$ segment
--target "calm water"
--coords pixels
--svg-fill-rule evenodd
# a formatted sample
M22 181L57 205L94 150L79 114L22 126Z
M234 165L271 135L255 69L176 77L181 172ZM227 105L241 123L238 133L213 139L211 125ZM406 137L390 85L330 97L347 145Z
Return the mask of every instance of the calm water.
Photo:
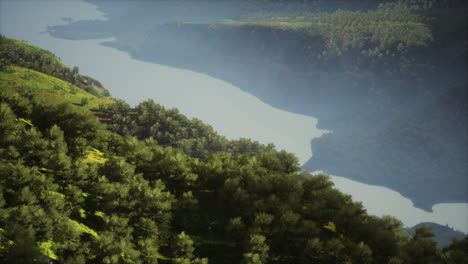
M264 103L255 97L223 81L201 74L185 70L135 60L123 52L99 45L100 43L111 39L97 40L73 41L52 38L46 31L48 25L67 24L62 18L67 17L76 20L106 19L105 14L97 11L95 6L81 1L10 1L0 0L0 32L5 36L27 41L32 44L46 49L54 53L70 66L79 66L80 72L100 80L108 88L113 96L123 99L132 105L150 98L169 108L176 107L188 117L196 117L211 125L221 134L232 139L242 137L252 138L263 143L274 143L278 149L283 149L296 154L302 164L312 156L310 140L326 132L316 128L317 120L312 117L295 114L280 110ZM355 200L362 201L369 213L377 215L393 215L402 220L406 226L412 226L420 222L429 221L453 227L468 233L468 204L438 204L433 207L434 213L429 213L413 207L411 201L403 197L398 193L386 188L364 184L340 177L332 176L337 188L352 195Z
M414 207L410 199L404 197L399 193L390 189L378 186L374 186L361 183L344 178L332 175L331 177L338 189L344 192L352 195L354 201L361 201L370 213L377 216L392 215L398 218L407 226L412 226L422 222L432 222L444 225L448 225L460 231L467 233L468 229L467 225L468 221L468 205L465 203L441 203L433 206L433 212L429 213L423 210Z

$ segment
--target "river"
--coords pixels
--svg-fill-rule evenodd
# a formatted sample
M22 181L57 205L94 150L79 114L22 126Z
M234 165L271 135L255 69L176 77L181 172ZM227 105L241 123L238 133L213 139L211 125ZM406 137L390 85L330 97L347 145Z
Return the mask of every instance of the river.
M108 89L114 97L122 99L132 105L150 98L168 108L176 107L183 114L191 118L195 117L210 125L221 134L231 139L243 137L257 140L262 143L274 143L278 149L284 149L295 154L302 165L313 155L310 145L311 140L327 132L317 128L317 118L295 114L278 109L266 104L255 97L230 84L203 74L156 64L144 62L133 59L125 53L99 44L113 39L89 40L64 40L51 37L46 31L49 26L69 23L62 18L71 18L75 20L105 20L106 16L89 3L78 1L14 1L0 0L0 32L5 36L27 41L32 44L48 50L60 57L65 64L79 67L81 73L97 79ZM392 215L402 220L405 226L412 226L421 222L433 222L452 227L468 234L468 204L455 203L435 205L431 214L413 206L410 200L387 188L364 184L336 176L331 176L337 188L352 195L354 200L361 201L369 213L380 216L385 215Z

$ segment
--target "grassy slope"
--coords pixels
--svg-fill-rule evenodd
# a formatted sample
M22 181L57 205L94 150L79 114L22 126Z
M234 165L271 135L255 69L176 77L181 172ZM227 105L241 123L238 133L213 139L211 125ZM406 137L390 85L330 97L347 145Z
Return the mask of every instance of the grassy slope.
M38 92L41 97L53 103L65 102L75 104L81 104L82 99L87 99L89 103L84 106L89 109L96 108L100 105L106 105L114 102L108 98L100 98L93 95L65 81L59 79L33 70L15 66L8 66L1 70L0 71L0 85L1 89L14 89L29 90Z
M85 109L90 109L99 107L99 105L107 105L114 102L111 98L105 95L107 90L97 81L87 76L76 74L76 85L72 84L59 74L64 71L72 71L60 59L50 52L37 47L33 46L26 42L4 37L2 36L0 40L0 53L3 61L7 66L0 67L0 90L16 90L20 92L28 91L36 93L43 99L50 103L68 103L80 106ZM84 106L82 103L84 98L87 102Z
M82 75L78 73L73 73L71 69L52 53L37 47L33 46L26 42L1 36L0 37L0 65L14 65L38 71L65 81L71 82L76 86L83 90L85 90L92 94L102 98L109 97L109 92L100 82L90 77Z

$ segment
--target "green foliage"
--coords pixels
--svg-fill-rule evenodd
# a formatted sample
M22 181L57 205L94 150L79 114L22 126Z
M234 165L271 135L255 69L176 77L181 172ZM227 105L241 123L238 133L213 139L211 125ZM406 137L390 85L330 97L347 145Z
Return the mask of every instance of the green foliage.
M173 262L177 264L208 264L208 260L205 258L200 259L195 257L194 252L195 248L193 247L194 243L192 239L187 235L183 232L175 236L174 242L174 255Z
M259 264L268 263L268 255L269 247L265 242L266 238L264 236L256 234L252 234L250 237L248 247L249 252L244 254L244 259L242 263L249 264Z
M52 248L56 247L55 243L54 242L49 240L49 241L44 242L40 243L39 247L41 248L42 252L42 254L51 259L55 260L59 260L57 256L53 250Z
M96 238L99 238L99 235L92 229L83 224L78 222L74 220L70 220L71 223L74 229L81 233L86 233Z
M83 162L88 163L96 163L103 164L109 159L104 158L104 153L96 149L91 147L90 150L87 151L88 153L83 161Z
M458 239L454 239L450 245L442 250L442 257L446 263L451 263L449 264L456 263L468 263L468 256L467 252L468 244L468 236L465 236L464 238L460 240Z
M84 106L88 104L89 103L87 98L82 98L81 101L81 106Z
M403 255L404 263L410 263L414 264L418 263L440 263L441 260L436 248L436 242L432 239L434 235L429 226L420 226L416 231L412 238L408 243L404 250Z

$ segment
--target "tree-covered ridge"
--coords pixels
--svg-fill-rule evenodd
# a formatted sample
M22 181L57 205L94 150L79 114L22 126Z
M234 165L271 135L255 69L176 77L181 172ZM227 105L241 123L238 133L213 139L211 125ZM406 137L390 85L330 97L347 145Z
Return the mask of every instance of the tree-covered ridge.
M109 97L109 91L103 87L101 83L90 77L79 74L79 68L75 66L71 69L61 62L56 56L49 52L38 47L35 47L25 42L16 40L2 36L0 36L0 67L2 68L8 65L13 65L38 71L65 81L70 83L98 97Z
M126 135L135 136L140 139L152 138L157 141L160 145L167 146L172 146L183 150L192 157L205 158L211 153L220 152L229 152L233 154L244 154L255 155L260 152L271 151L275 149L274 144L263 145L256 141L244 138L233 140L228 140L223 136L217 134L211 126L205 124L199 119L189 119L185 116L179 113L178 109L167 109L151 100L148 100L131 109L124 101L117 101L117 103L101 109L96 115L107 121L108 129L121 135Z
M455 263L466 254L455 244L444 254L436 248L430 231L419 232L411 239L406 237L398 220L391 218L380 218L368 215L360 204L335 189L326 175L311 176L301 171L295 157L285 152L262 152L255 156L222 152L210 155L204 159L192 158L178 148L160 146L154 139L139 140L133 137L124 137L110 131L90 113L78 112L66 104L50 105L36 99L33 94L8 93L0 94L0 151L1 198L0 221L0 253L3 260L30 263L47 263L54 260L58 263L164 263L207 263L195 255L209 258L212 263L267 263L284 262L305 263L385 263L424 263L412 261L417 253L428 263L438 263L444 259L450 263Z
M300 53L307 62L318 67L350 72L370 71L385 78L421 78L438 69L440 57L434 54L436 47L440 48L439 43L445 43L445 37L440 36L440 32L447 28L451 28L463 32L463 21L451 21L447 23L446 9L457 13L456 17L463 17L463 12L467 7L457 1L445 1L437 2L429 0L400 0L395 2L381 3L376 10L359 11L343 10L339 9L331 13L325 12L316 13L304 12L298 12L284 16L274 13L254 13L243 15L239 21L229 20L224 20L207 23L187 22L183 23L179 22L175 23L179 27L193 29L205 27L228 39L244 39L243 46L255 46L261 54L264 49L273 50L271 57L283 64L288 60L282 57L278 58L273 54L283 54ZM293 38L302 42L290 45L282 45L278 43L289 42L285 38ZM207 46L217 42L216 36L205 37ZM444 50L451 56L463 56L464 52L457 48L458 55L451 54L449 50ZM225 50L235 50L240 47L230 47ZM277 35L273 39L267 35ZM284 49L295 49L290 51L284 51ZM456 39L454 45L460 41ZM451 6L456 6L457 10Z
M401 76L407 68L412 66L414 58L410 58L415 50L429 46L433 40L432 32L421 17L413 14L403 14L392 11L370 10L366 12L356 11L339 10L332 13L304 14L299 16L282 18L271 18L272 22L262 22L261 25L269 26L292 25L299 25L308 31L317 32L324 40L324 49L315 55L316 59L323 61L335 60L339 57L347 58L346 64L342 65L345 69L354 71L365 68L374 68L386 62L388 74L394 71ZM305 49L314 49L311 45ZM248 22L254 24L257 22Z

